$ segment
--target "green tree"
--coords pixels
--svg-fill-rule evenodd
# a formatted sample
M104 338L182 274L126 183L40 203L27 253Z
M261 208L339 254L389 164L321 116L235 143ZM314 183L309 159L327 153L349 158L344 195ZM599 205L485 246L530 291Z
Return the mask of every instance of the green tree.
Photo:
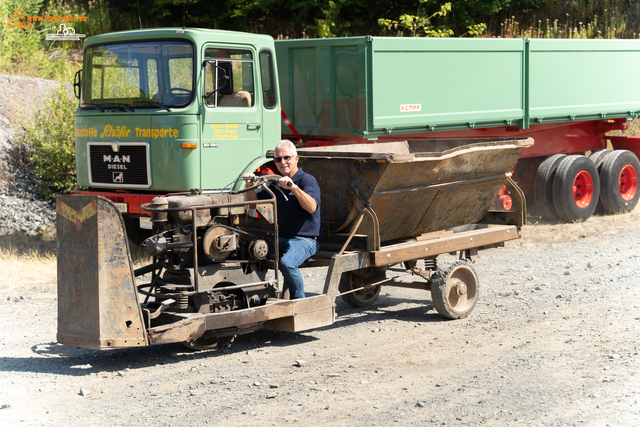
M35 174L40 180L41 190L46 198L55 199L55 195L59 193L67 193L76 186L76 174L74 154L74 117L76 102L67 85L61 84L57 91L51 94L42 107L33 116L29 121L25 120L22 131L18 136L18 143L26 148L26 156Z

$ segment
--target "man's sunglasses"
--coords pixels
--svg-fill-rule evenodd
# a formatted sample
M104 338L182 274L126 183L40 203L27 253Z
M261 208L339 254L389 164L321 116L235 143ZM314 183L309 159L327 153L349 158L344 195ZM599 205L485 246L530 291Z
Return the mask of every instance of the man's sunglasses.
M275 159L274 159L276 163L280 163L284 160L285 161L289 161L294 156L285 156L281 157L275 157Z

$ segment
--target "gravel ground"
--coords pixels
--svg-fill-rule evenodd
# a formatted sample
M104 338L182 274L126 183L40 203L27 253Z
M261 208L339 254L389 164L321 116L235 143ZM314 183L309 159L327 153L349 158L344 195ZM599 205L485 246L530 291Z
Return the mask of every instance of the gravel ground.
M41 426L121 426L282 425L287 424L353 426L387 425L510 426L640 426L640 257L640 207L632 213L615 217L595 217L582 224L535 224L524 227L522 239L481 253L476 266L480 281L480 303L467 319L447 322L437 315L426 292L386 287L374 307L354 310L338 299L335 325L297 334L263 331L237 337L232 347L219 351L189 352L180 345L98 352L56 344L56 293L55 270L42 282L0 287L3 294L0 303L0 417L2 425ZM305 269L307 291L320 292L325 268ZM454 258L444 256L439 263L444 266Z

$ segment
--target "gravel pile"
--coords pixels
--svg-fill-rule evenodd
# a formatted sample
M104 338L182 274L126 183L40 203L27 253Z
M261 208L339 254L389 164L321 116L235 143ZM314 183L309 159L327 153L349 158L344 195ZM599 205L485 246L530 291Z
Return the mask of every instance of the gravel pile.
M39 101L45 99L46 95L57 87L57 82L42 79L18 76L0 75L0 235L7 235L16 232L23 232L30 235L35 235L48 229L55 227L55 202L45 200L39 189L37 179L25 163L24 157L16 143L15 138L18 128L16 124L24 117L35 111L39 105Z

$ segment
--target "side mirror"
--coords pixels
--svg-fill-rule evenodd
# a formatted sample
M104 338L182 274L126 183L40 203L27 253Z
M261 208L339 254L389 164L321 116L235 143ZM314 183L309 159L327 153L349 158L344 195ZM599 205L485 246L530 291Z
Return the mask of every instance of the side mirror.
M218 63L218 60L204 60L203 67L208 64L212 66L212 79L215 80L216 70L217 70L217 82L215 82L214 87L212 91L204 94L202 97L206 99L218 91L223 95L227 95L233 93L233 83L231 63L227 62L222 63Z
M81 69L76 72L74 79L73 87L76 98L80 99L81 92L82 78L82 74L83 70Z

